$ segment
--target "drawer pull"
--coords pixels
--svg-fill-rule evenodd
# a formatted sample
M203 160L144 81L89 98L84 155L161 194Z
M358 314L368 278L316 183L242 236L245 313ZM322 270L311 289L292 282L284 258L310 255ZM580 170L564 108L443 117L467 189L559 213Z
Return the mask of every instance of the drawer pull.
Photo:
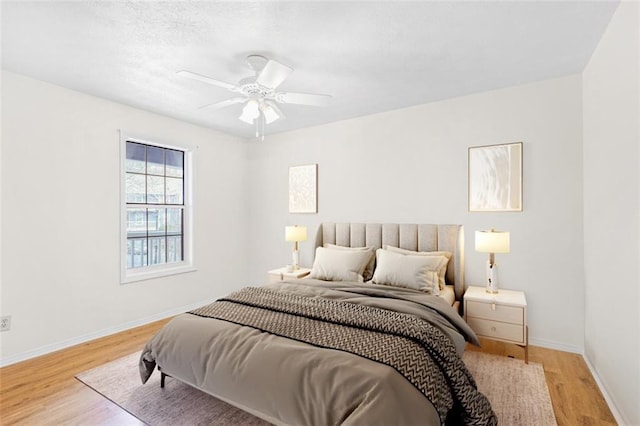
M497 330L495 326L492 326L491 329L491 331L496 332Z
M492 310L495 311L496 309L496 304L494 303L492 303Z

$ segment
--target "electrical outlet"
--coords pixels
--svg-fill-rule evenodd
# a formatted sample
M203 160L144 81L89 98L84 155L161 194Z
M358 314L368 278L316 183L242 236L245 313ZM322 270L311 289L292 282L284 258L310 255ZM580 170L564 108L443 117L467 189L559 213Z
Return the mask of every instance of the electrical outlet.
M9 331L11 327L11 316L9 315L5 316L0 317L0 331Z

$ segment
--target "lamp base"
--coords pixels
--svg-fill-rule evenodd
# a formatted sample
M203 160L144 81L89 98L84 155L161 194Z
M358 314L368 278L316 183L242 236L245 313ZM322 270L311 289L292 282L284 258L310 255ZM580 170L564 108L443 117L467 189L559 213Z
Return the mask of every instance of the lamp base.
M498 293L498 275L497 264L487 261L486 266L486 277L485 284L487 293L494 293L492 294Z
M293 264L293 268L294 270L298 270L299 268L299 251L295 249L294 248L292 256Z

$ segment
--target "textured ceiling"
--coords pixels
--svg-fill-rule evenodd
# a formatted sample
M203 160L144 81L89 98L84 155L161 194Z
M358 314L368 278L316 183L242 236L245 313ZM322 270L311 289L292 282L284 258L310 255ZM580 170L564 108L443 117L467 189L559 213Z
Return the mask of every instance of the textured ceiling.
M386 111L437 100L582 72L619 2L615 1L523 2L500 1L430 2L203 2L181 1L170 2L94 1L48 2L2 1L2 68L86 93L244 137L252 137L253 127L238 120L242 104L219 110L197 107L236 96L224 89L181 77L175 72L186 69L234 84L253 73L244 61L248 54L258 53L294 68L292 75L278 88L283 91L327 93L334 97L330 108L290 105L280 106L287 118L268 125L266 133L271 134Z

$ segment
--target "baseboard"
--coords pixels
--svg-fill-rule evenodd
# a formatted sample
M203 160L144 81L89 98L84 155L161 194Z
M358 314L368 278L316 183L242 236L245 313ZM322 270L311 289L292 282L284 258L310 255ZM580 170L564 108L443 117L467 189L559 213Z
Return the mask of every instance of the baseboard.
M561 351L566 352L574 353L583 355L584 351L584 348L573 345L564 344L559 342L542 339L534 338L529 338L529 345L547 348Z
M11 356L0 359L0 367L3 367L53 352L103 337L144 325L186 312L210 303L216 300L215 298L208 300L202 301L165 311L151 316L128 322L112 327L70 339L43 346L39 348Z
M587 355L583 353L582 355L584 360L588 367L595 381L610 409L616 421L620 425L629 425L631 424L625 417L618 409L614 399L608 391L604 383L600 378L597 371L591 363Z

